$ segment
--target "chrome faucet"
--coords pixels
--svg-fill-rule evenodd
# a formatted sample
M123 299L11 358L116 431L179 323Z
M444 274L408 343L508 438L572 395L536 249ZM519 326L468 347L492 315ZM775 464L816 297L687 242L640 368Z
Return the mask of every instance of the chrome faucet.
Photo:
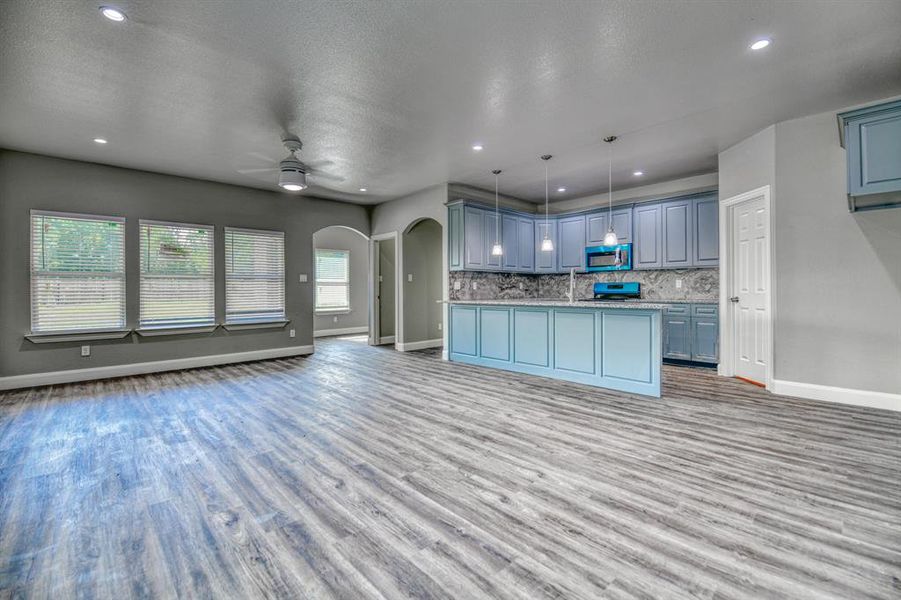
M566 295L567 298L570 304L574 303L575 281L575 269L571 268L570 272L569 289Z

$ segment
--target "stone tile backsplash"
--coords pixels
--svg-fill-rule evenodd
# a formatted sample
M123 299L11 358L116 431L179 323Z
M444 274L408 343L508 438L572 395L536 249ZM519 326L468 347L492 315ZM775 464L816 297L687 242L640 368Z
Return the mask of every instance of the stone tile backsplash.
M669 269L665 270L637 270L622 272L608 272L576 274L576 298L591 298L593 283L603 281L636 281L641 283L642 298L648 300L698 302L717 302L719 291L719 269ZM474 300L540 298L562 298L568 289L569 274L544 275L479 272L451 272L449 279L449 296L451 300ZM460 281L460 290L454 290L454 281ZM676 288L677 280L681 280L681 287ZM471 289L474 281L477 285L476 289Z

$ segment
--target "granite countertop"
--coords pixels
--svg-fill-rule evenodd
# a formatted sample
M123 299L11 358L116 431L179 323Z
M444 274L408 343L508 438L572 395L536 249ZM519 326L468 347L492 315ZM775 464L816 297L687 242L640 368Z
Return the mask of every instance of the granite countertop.
M643 310L661 310L667 308L667 303L644 302L602 301L576 301L571 303L567 300L558 298L544 299L527 298L527 299L483 300L449 300L448 304L473 305L523 306L540 306L582 308L609 308Z

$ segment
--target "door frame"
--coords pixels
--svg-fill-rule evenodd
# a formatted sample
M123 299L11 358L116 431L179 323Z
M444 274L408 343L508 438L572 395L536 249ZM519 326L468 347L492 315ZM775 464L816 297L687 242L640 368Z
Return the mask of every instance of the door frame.
M379 334L380 326L377 293L376 294L379 272L379 250L378 243L385 240L393 239L395 243L395 332L393 345L396 349L398 339L399 315L399 296L400 292L399 261L400 252L398 232L371 235L370 242L369 295L369 317L370 315L369 345L380 345L380 338Z
M733 294L732 287L733 262L735 258L732 254L732 222L735 207L744 202L762 197L767 214L766 231L768 241L765 260L769 277L769 284L765 296L765 304L768 317L767 336L767 343L764 349L766 362L765 375L765 388L772 392L774 375L774 333L775 315L774 311L775 279L772 261L774 255L773 218L771 188L768 184L720 201L719 206L719 233L720 255L719 267L720 287L719 302L720 324L720 343L721 353L717 373L721 376L733 377L735 373L735 338L734 334L735 312L729 298Z

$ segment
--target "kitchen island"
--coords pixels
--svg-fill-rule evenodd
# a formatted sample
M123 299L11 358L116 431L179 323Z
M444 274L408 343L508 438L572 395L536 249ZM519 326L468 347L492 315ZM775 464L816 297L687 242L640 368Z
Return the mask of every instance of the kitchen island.
M660 397L662 355L661 332L661 311L667 305L648 302L572 302L554 299L544 300L525 299L521 300L493 300L449 301L449 360L553 378L656 397Z

